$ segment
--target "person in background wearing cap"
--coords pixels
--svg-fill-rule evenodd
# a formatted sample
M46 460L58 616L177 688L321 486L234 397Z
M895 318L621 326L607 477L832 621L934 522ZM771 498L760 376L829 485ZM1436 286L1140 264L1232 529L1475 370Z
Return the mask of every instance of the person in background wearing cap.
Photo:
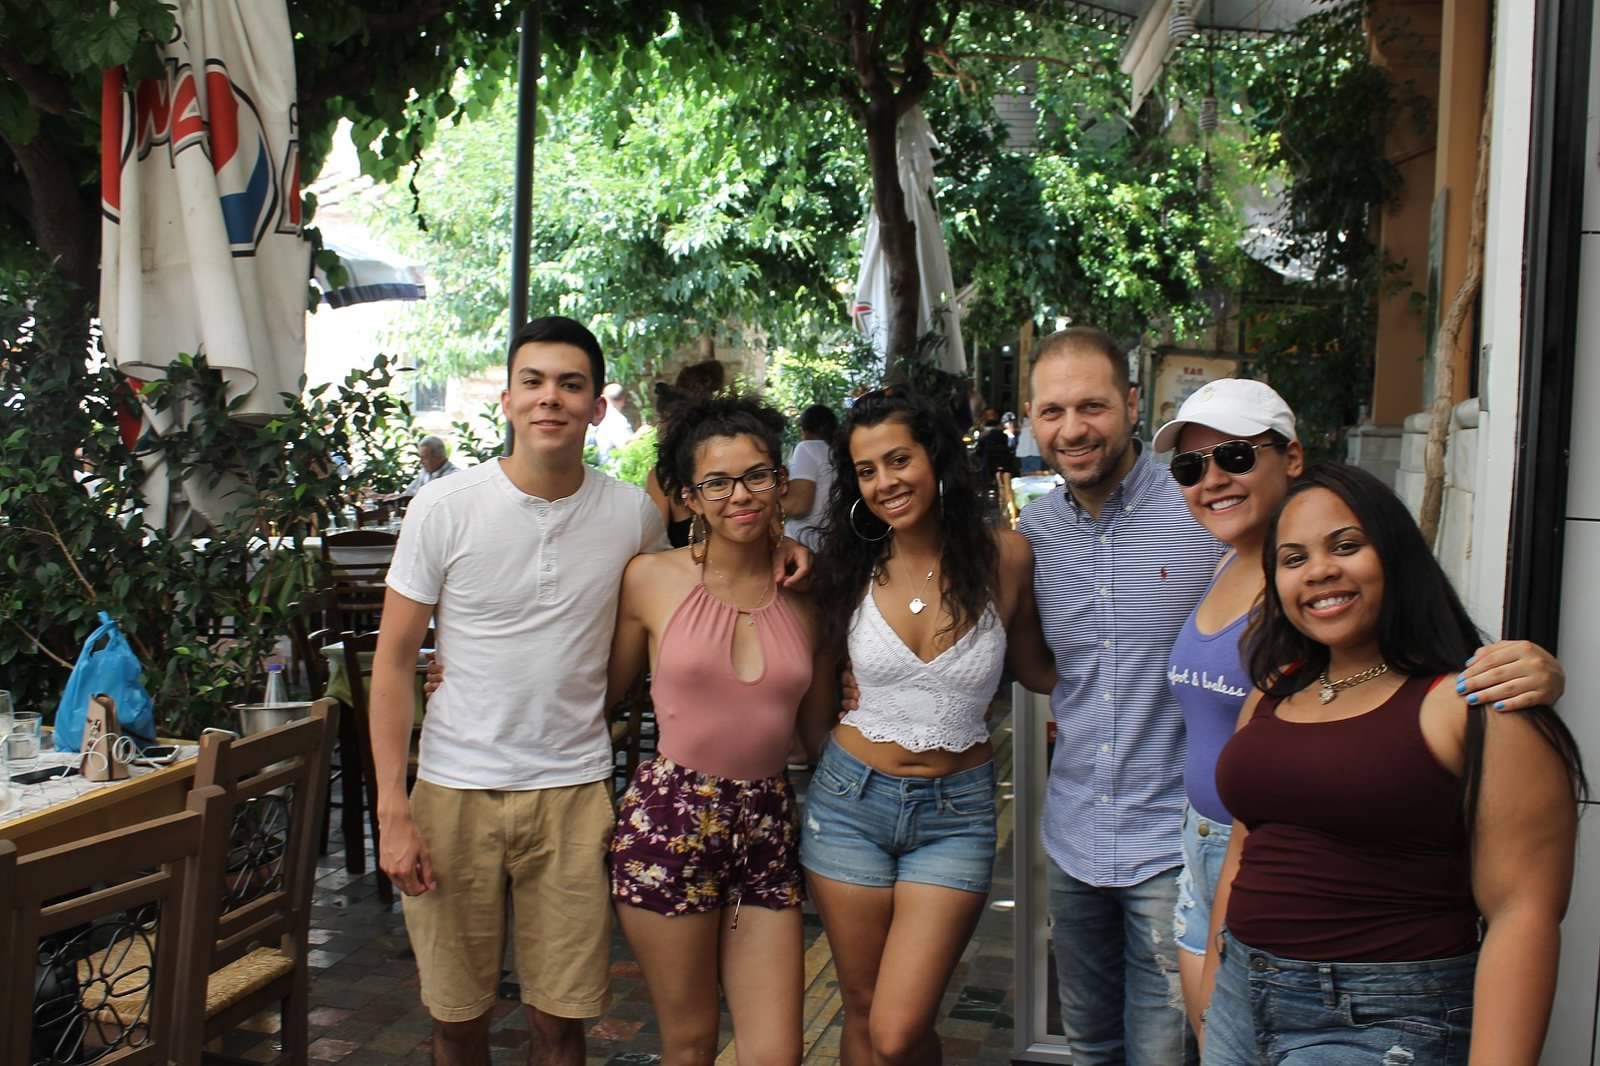
M1172 647L1167 678L1183 714L1187 743L1183 777L1188 800L1182 839L1184 857L1173 924L1188 1020L1198 1034L1202 1025L1201 979L1215 894L1234 821L1219 797L1215 779L1218 756L1231 735L1252 686L1241 643L1252 609L1264 591L1263 546L1269 521L1305 465L1293 411L1277 392L1261 381L1223 378L1200 387L1156 434L1152 446L1157 453L1178 449L1168 468L1196 522L1229 548L1204 595L1189 616ZM1481 648L1466 668L1458 689L1470 703L1487 702L1502 712L1554 702L1565 688L1560 663L1538 646L1517 640Z

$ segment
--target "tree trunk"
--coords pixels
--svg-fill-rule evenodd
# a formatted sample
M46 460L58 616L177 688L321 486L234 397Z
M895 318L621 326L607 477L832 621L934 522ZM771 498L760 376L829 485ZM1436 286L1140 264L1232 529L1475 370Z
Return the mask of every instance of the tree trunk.
M64 156L40 136L26 144L6 139L27 187L29 218L38 247L50 260L52 271L66 282L71 295L63 316L84 335L86 347L90 312L97 299L99 247L99 203L80 192L81 186Z
M1465 274L1444 315L1435 340L1435 388L1424 455L1424 490L1418 517L1419 528L1430 549L1435 548L1442 517L1444 483L1446 478L1445 457L1454 405L1454 355L1461 332L1465 328L1481 287L1485 238L1489 159L1492 140L1492 98L1495 73L1491 67L1485 93L1485 104L1480 133Z
M905 382L916 349L920 284L920 272L916 254L917 234L899 178L897 128L900 111L892 99L871 101L867 107L866 127L869 162L873 186L873 203L889 277L890 306L884 316L888 324L886 343L888 379Z

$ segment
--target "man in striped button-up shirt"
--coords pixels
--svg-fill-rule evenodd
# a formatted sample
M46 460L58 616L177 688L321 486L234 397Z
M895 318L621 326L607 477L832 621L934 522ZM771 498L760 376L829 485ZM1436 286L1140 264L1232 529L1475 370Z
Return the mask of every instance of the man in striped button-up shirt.
M1032 368L1033 428L1045 459L1068 481L1068 490L1037 500L1023 512L1019 526L1034 550L1036 596L1045 635L1056 657L1059 679L1051 700L1057 735L1046 798L1042 837L1048 854L1054 943L1064 1025L1075 1066L1177 1066L1194 1055L1186 1035L1172 926L1178 872L1182 864L1184 726L1165 676L1172 643L1207 587L1223 549L1190 515L1174 481L1134 439L1138 392L1129 382L1126 359L1108 335L1079 326L1046 337Z

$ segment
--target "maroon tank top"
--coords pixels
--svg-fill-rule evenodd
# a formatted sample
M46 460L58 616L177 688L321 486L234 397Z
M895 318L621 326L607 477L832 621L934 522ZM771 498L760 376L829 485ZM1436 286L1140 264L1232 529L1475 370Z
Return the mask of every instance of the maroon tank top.
M1476 949L1478 915L1471 893L1468 841L1460 804L1460 781L1429 751L1420 728L1420 707L1435 678L1411 678L1381 706L1354 718L1322 723L1288 722L1276 717L1277 698L1262 698L1249 722L1225 745L1216 768L1219 797L1249 831L1227 909L1226 927L1246 945L1289 958L1314 961L1387 962L1428 960L1466 954Z

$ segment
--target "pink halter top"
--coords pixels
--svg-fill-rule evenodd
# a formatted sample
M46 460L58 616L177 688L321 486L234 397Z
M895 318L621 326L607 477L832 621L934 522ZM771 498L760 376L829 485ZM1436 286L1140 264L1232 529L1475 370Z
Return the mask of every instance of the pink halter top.
M659 730L658 751L673 762L704 774L740 780L756 780L778 776L783 770L799 707L812 679L812 647L807 634L780 590L763 606L744 612L718 599L698 583L674 612L660 641L650 689ZM763 667L755 681L741 681L733 667L734 634L744 617L753 622L760 644Z

